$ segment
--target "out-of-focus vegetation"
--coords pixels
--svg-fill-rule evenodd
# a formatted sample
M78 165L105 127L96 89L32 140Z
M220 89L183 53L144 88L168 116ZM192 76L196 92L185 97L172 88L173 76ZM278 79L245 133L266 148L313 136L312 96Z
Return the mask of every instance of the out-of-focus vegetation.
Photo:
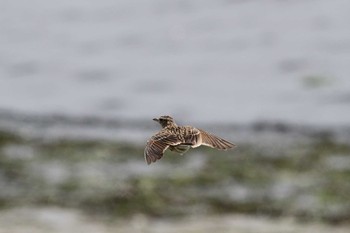
M206 147L189 151L184 157L167 151L164 158L148 167L143 160L143 147L121 142L66 140L49 141L34 139L26 139L7 131L0 131L0 208L37 205L52 205L82 209L90 213L108 216L128 216L139 212L151 216L185 216L189 214L242 213L256 215L285 216L294 216L302 220L322 220L330 223L350 222L350 145L335 142L332 138L314 135L311 142L293 144L284 149L268 148L259 148L252 144L240 144L236 150L221 152Z

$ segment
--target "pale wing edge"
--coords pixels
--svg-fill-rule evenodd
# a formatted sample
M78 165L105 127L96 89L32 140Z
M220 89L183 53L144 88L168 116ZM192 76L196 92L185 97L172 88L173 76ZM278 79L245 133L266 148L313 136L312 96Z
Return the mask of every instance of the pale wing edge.
M236 145L224 139L209 133L203 130L200 130L201 133L202 145L208 146L214 148L221 150L225 150L230 149L236 147Z

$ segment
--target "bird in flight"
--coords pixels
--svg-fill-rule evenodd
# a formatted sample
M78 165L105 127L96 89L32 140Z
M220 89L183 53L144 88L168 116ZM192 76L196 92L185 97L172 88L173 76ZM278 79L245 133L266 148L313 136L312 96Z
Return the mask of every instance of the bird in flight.
M182 154L188 151L189 148L194 148L198 147L202 145L214 148L221 150L225 150L236 147L236 145L226 140L200 129L190 126L178 126L175 122L173 118L169 116L161 116L157 118L152 119L162 125L162 129L148 140L144 152L145 161L146 161L148 165L162 158L163 154L168 148L172 151Z

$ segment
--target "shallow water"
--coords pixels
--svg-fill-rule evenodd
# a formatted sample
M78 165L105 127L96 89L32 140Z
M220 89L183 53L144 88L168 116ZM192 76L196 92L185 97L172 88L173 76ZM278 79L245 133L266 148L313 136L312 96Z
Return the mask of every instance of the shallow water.
M114 1L46 1L42 0L20 1L4 1L0 3L0 109L21 114L49 115L56 114L78 117L91 116L125 119L149 119L162 114L171 114L189 124L196 122L225 122L241 124L263 120L318 125L345 125L350 123L350 83L349 74L350 30L348 25L350 2L345 0L293 1L166 1L154 0L145 2L124 0Z

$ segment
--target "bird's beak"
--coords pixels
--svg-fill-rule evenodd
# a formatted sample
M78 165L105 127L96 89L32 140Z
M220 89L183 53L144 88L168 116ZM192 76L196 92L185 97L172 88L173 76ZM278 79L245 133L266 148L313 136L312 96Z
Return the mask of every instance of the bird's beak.
M159 119L158 118L154 118L153 121L159 122Z

